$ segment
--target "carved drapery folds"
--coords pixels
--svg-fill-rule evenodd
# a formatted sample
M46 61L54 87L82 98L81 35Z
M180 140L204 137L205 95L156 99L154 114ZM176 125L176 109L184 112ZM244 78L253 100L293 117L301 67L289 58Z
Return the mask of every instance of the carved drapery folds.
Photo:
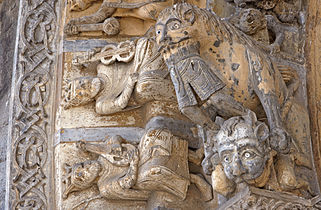
M56 208L65 209L103 209L107 206L123 209L151 209L165 207L175 209L214 208L231 209L282 208L289 209L319 208L319 192L312 162L309 117L306 107L305 69L303 55L304 3L300 0L287 1L279 0L219 1L233 9L232 16L224 18L218 17L209 2L144 1L80 0L60 1L65 5L61 22L57 15L58 1L25 1L22 6L15 89L13 98L11 188L12 209L38 209ZM63 34L63 47L58 49L57 32ZM54 151L54 159L48 154L52 147ZM49 190L55 194L52 198L48 197ZM51 115L53 108L56 113L55 118ZM56 184L54 188L49 185L51 181Z

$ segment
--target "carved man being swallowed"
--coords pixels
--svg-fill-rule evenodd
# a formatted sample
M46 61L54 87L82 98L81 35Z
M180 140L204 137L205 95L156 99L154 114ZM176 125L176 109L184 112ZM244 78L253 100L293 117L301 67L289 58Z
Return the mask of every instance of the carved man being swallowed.
M248 37L242 33L227 21L222 20L213 13L196 7L190 4L182 3L166 9L159 15L156 27L156 40L159 45L169 69L179 103L180 110L195 123L216 133L219 127L213 122L217 114L227 119L228 117L246 114L247 110L255 110L257 114L263 111L258 109L262 105L269 123L270 130L271 146L278 151L286 153L291 138L285 127L280 111L288 93L286 85L276 66L262 50ZM213 109L212 116L203 111L209 107ZM208 138L205 142L205 156L208 157L207 152ZM205 172L207 165L211 165L204 162Z

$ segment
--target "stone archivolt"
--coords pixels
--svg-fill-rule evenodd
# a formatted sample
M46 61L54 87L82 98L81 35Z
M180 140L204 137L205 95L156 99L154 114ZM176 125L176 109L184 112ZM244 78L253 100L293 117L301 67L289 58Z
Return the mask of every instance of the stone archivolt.
M53 119L50 114L52 108L50 102L52 99L52 83L51 78L54 73L55 60L56 54L57 14L57 2L53 1L25 1L19 6L24 7L20 17L19 34L18 55L14 80L15 88L13 93L12 130L10 131L11 143L11 165L9 174L10 182L10 209L25 209L29 208L38 209L46 209L49 199L47 192L50 187L50 177L49 170L50 164L48 158L49 135L51 130L50 126Z

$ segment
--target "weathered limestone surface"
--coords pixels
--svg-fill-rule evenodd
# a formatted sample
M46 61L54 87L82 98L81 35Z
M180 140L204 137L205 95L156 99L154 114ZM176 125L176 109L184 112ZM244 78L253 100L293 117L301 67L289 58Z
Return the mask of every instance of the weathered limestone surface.
M9 105L11 86L11 80L12 74L14 53L16 36L17 25L18 15L18 10L19 0L7 0L3 1L1 0L0 3L0 69L0 108L1 112L0 125L0 186L0 209L4 209L5 202L6 182L6 163L7 147L8 131L9 109Z
M307 61L306 65L307 67L307 78L308 98L310 114L311 124L311 135L312 139L314 160L318 174L319 184L321 184L321 70L320 72L321 66L321 5L321 0L315 0L309 1L308 12L308 16L306 28L307 30L307 38L306 42L305 53Z

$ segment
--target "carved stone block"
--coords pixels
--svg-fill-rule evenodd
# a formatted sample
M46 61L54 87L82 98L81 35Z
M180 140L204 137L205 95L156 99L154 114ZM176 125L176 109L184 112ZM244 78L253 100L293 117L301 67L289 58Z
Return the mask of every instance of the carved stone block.
M230 210L261 209L296 209L300 210L307 209L320 209L320 197L318 196L311 199L304 199L287 193L273 192L256 188L249 187L245 189L241 192L240 192L219 208L217 208L221 210L226 209Z

